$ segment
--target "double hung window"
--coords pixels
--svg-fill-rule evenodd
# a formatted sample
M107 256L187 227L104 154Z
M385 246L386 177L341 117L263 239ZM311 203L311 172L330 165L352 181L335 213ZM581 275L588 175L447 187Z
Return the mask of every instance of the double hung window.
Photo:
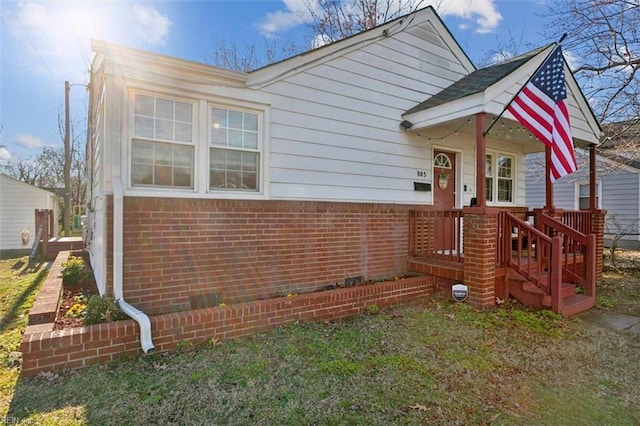
M139 94L134 94L134 124L131 161L131 181L133 186L147 186L177 188L194 188L194 180L193 104L165 98Z

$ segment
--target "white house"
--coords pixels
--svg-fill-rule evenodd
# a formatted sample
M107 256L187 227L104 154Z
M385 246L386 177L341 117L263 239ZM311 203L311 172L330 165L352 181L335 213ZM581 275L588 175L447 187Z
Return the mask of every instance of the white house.
M333 284L403 274L421 241L428 247L428 226L416 232L415 212L443 212L442 247L431 248L431 254L447 254L447 267L434 267L428 272L443 278L463 279L471 286L470 302L480 306L494 305L495 293L496 268L498 212L526 212L525 154L545 150L507 111L487 135L483 133L554 48L550 45L478 71L431 6L337 42L248 73L236 72L94 40L90 88L88 158L91 184L87 243L100 292L115 295L144 324L143 312L151 314L191 310L202 301L234 303L316 290ZM570 118L575 143L587 147L599 143L599 125L565 63Z
M42 209L54 210L54 217L57 217L59 198L53 193L17 180L0 173L0 250L28 249L36 238L35 219L35 209ZM25 230L29 231L29 238L28 245L23 244L22 234Z

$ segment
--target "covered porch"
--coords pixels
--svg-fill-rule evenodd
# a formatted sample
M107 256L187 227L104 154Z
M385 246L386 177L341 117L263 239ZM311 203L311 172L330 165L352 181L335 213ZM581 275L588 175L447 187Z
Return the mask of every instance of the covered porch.
M529 132L507 110L507 106L545 61L555 47L551 45L474 72L403 114L403 128L435 142L433 172L433 209L414 210L409 213L408 269L468 285L470 291L469 303L480 308L493 307L497 300L513 296L525 304L550 308L563 315L571 315L594 306L595 300L595 285L602 272L604 213L596 208L596 168L595 147L599 142L601 130L583 95L565 63L566 84L572 141L590 152L589 171L590 201L588 211L561 211L554 206L551 176L552 151ZM546 201L544 207L533 210L526 205L523 168L526 154L545 151ZM439 161L436 152L451 150L457 165L451 168L454 186L448 189L438 181L447 164ZM455 153L454 144L474 142L472 150ZM451 139L449 144L446 138L452 134L465 136ZM505 150L516 154L500 156Z

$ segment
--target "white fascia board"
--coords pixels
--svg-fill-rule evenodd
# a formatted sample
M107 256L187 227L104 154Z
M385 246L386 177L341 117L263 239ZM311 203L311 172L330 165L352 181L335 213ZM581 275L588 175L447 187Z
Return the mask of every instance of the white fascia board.
M414 124L411 130L417 130L431 127L455 120L461 118L470 116L485 111L484 93L477 93L444 104L403 116L402 118Z
M130 48L95 39L92 42L92 49L98 57L103 54L104 58L99 62L108 62L115 66L127 67L134 69L143 69L150 74L157 73L161 74L166 73L184 75L186 79L207 81L211 83L224 83L236 86L244 86L247 78L247 74L177 58Z

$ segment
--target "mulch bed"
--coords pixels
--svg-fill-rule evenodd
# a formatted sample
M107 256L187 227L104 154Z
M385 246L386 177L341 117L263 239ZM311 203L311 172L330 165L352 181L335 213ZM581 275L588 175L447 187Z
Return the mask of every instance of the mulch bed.
M76 327L81 327L85 325L83 317L71 317L66 315L68 311L77 301L77 297L81 296L85 296L85 302L92 295L98 294L96 283L92 273L89 278L80 283L70 286L64 284L60 304L54 325L54 330L58 330ZM72 256L80 257L84 260L86 265L90 268L89 255L85 252L73 252Z

